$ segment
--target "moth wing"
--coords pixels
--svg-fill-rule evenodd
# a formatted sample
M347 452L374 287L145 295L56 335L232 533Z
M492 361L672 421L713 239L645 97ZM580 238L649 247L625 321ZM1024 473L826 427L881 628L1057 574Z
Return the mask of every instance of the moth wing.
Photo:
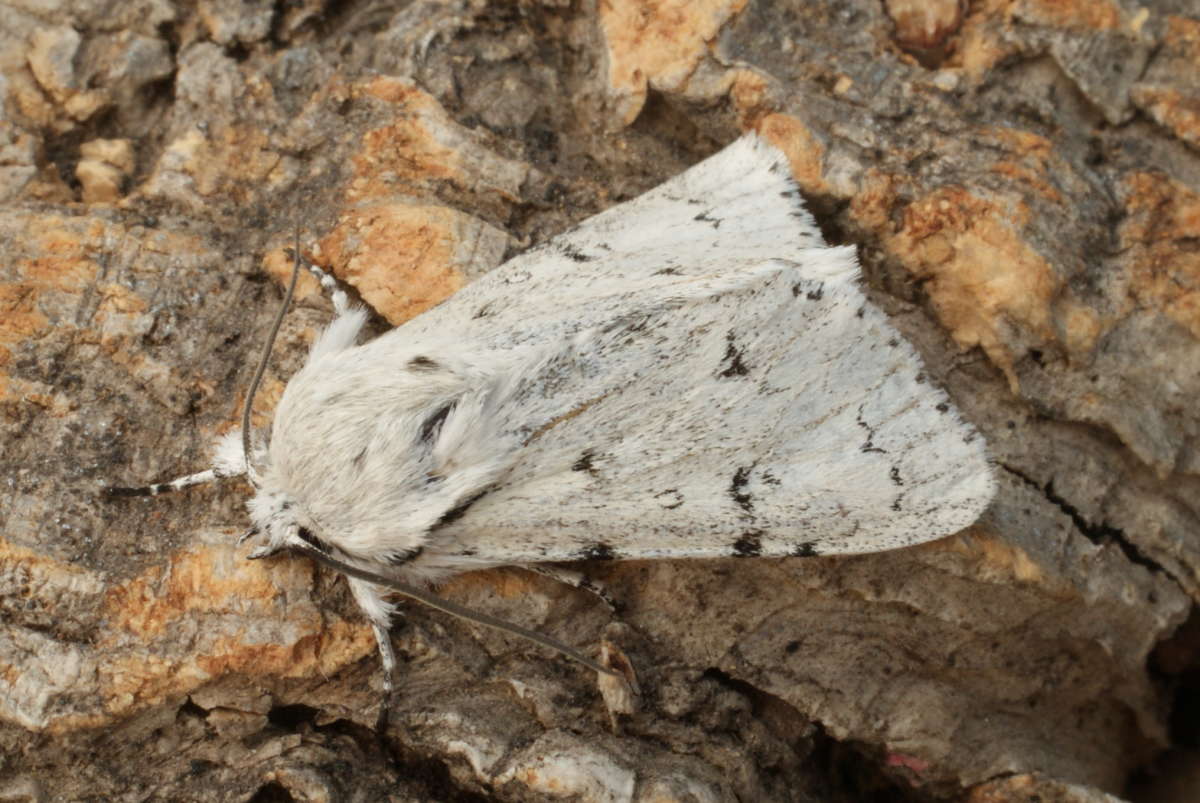
M793 262L774 260L717 276L684 279L656 293L634 293L600 303L608 323L582 330L552 356L530 367L495 414L498 434L516 450L508 473L431 532L421 563L460 571L475 566L589 559L799 555L880 551L943 537L971 524L994 496L994 479L983 441L958 415L944 393L926 382L917 352L856 287L853 251L825 247L800 251Z
M685 279L731 274L749 265L824 245L819 231L803 204L784 155L753 133L643 195L590 218L570 230L519 255L465 287L449 299L400 328L408 342L436 341L450 333L460 342L502 348L553 342L580 330L609 323L610 308L596 299L654 294ZM814 274L824 263L807 267L809 278L827 278ZM835 263L833 270L848 269L844 263Z

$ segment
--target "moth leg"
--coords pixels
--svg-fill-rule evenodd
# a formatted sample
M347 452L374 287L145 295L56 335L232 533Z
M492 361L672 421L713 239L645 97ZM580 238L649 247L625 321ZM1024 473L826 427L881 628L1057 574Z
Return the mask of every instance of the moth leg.
M321 267L311 262L302 255L299 255L299 261L320 284L324 292L328 294L333 304L336 316L342 316L350 307L349 295L343 290L340 282L336 278ZM287 249L290 256L293 249Z
M191 486L244 475L246 471L245 457L242 453L241 436L240 430L234 430L217 439L214 451L213 467L204 471L182 476L166 482L134 487L106 486L101 489L101 493L110 497L127 497L154 496L164 493L178 491Z
M111 497L125 497L154 496L164 493L174 492L190 486L215 481L219 477L212 468L204 471L184 476L165 482L133 487L113 486L106 486L102 488L102 494Z
M390 635L390 624L396 606L384 599L382 590L377 586L357 579L347 578L353 595L370 622L377 641L383 674L383 698L376 725L377 731L382 732L386 727L395 691L395 680L397 661Z
M565 584L588 591L604 602L611 611L616 611L618 606L606 588L601 584L594 581L583 573L554 564L539 564L522 565L524 569L553 579Z

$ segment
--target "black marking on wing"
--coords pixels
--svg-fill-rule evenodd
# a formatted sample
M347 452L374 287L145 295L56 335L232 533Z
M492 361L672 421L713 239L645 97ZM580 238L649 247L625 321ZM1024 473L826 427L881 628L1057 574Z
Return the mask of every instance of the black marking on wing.
M728 491L730 496L736 504L749 514L753 509L752 495L745 491L753 465L737 468Z
M461 519L470 507L492 490L492 488L488 487L469 497L459 502L453 507L447 510L430 528L430 532Z
M673 266L660 269L651 274L655 276L670 275L681 275L679 268Z
M714 229L718 229L722 221L718 218L713 218L708 216L708 211L702 212L696 215L693 219L698 222L706 222L711 224Z
M903 486L904 483L900 475L898 466L892 466L889 473L889 476L893 483L898 486Z
M899 494L894 500L890 507L894 511L900 512L902 510L901 503L903 498L903 494Z
M856 311L855 316L858 318L863 318L865 313L865 307L861 307Z
M748 531L737 540L731 546L734 557L755 557L762 555L761 535L761 531Z
M595 451L589 448L584 450L579 458L571 467L572 471L585 472L595 475L597 472L594 465Z
M582 550L579 554L578 560L615 560L618 556L616 552L611 546L602 542L598 542Z
M926 381L926 377L923 372L919 372L915 375L914 380L916 384L924 384Z
M437 370L440 366L437 362L426 356L420 355L412 358L408 361L407 366L410 370L420 372L425 372Z
M735 344L735 336L732 330L726 334L727 344L726 351L721 361L729 363L718 375L722 378L729 378L748 375L749 370L743 361L743 350L738 348Z
M792 286L792 293L794 297L799 298L802 294L807 300L818 301L822 299L824 290L823 283L817 283L815 287L806 287L807 282L798 282Z
M660 503L664 509L676 509L683 505L684 499L683 494L673 487L660 492L654 495L655 500L667 496L671 496L675 500L670 503Z
M558 246L561 253L573 261L580 263L590 262L597 258L585 253L572 243L568 242L563 242Z
M810 557L820 555L816 548L815 542L803 542L795 547L790 554L796 557Z
M887 454L886 450L875 446L873 442L875 431L863 418L863 409L865 405L860 405L856 418L856 423L867 431L868 435L867 439L864 444L860 447L860 451L866 453L873 452Z
M945 413L949 411L950 407L947 402L944 401L937 404L935 408L938 412Z
M492 302L489 301L480 306L472 316L473 319L480 319L488 316L492 314L491 308Z
M422 546L417 547L389 555L386 559L389 564L395 566L399 566L410 562L414 560L422 554L424 550Z
M358 470L362 469L368 451L368 447L364 447L352 460L353 466Z
M422 442L429 443L433 441L439 433L446 419L456 406L456 402L450 402L440 408L427 418L421 426L420 433L420 438Z
M774 487L780 487L782 483L773 473L768 470L766 470L761 473L761 478L763 483Z
M893 337L888 340L888 346L894 348L898 346L900 342L898 338Z

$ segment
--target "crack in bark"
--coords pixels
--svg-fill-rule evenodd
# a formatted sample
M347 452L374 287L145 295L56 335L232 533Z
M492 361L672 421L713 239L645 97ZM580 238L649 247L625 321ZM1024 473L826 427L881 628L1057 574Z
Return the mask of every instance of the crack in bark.
M1049 502L1070 518L1077 530L1091 542L1099 546L1112 543L1119 548L1128 561L1154 572L1164 574L1183 589L1183 586L1173 572L1147 555L1132 542L1121 529L1105 523L1093 524L1084 517L1080 510L1055 491L1053 480L1041 483L1021 471L1003 463L998 463L1003 469L1017 478L1026 485L1036 490Z

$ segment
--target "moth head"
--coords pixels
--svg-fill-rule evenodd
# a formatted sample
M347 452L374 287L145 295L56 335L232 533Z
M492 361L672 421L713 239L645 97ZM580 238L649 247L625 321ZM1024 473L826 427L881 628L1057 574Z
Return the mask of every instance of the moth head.
M240 543L254 536L261 536L266 545L257 552L267 549L266 553L252 555L257 558L278 551L299 537L299 523L296 519L294 505L284 489L270 482L255 466L264 464L267 457L266 445L258 438L243 439L242 430L234 430L217 439L214 451L213 472L217 478L245 476L251 483L256 493L246 502L252 527L239 539ZM248 452L245 447L246 442L253 445Z
M256 494L248 500L247 507L252 523L251 529L242 536L242 540L258 535L263 543L249 554L249 558L254 559L273 554L300 540L309 541L301 535L308 532L296 521L294 505L284 492L264 488L260 488Z

